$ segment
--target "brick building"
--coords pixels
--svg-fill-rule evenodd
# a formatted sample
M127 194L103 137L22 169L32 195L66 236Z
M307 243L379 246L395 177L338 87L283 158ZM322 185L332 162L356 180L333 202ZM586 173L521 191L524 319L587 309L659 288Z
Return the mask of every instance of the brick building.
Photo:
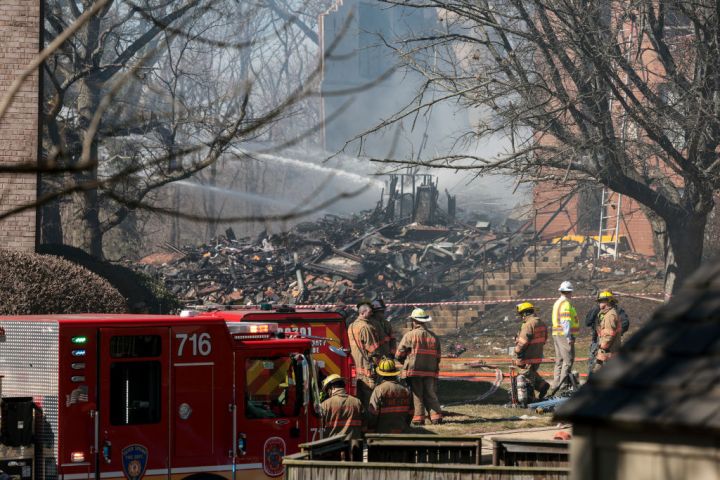
M1 0L0 8L0 95L4 95L14 80L39 51L41 8L40 0ZM39 75L35 71L23 84L10 107L0 122L0 164L4 165L38 163L38 141ZM36 215L34 207L12 216L0 222L0 245L4 248L34 251L36 242ZM32 205L37 197L37 174L16 174L0 173L0 211L4 212L20 206Z
M562 236L591 237L601 242L614 243L614 237L617 233L620 251L628 250L644 255L652 256L663 253L656 251L655 240L650 222L637 201L606 189L604 193L601 184L597 188L579 187L571 196L570 191L577 186L570 182L562 186L551 182L538 182L533 189L533 204L536 215L535 227L543 239L552 239ZM631 17L626 17L624 8L616 9L612 6L615 2L608 2L607 16L610 23L618 21L622 22L618 42L630 49L637 48L644 53L635 58L635 67L645 82L663 96L665 74L648 39L638 33L642 31ZM643 131L622 108L620 102L610 100L610 107L620 142L626 145L635 145L642 142ZM655 164L654 173L672 177L673 173L656 159L648 156L643 159L647 166ZM539 135L540 143L552 144L554 140L548 135ZM679 25L667 25L666 28L673 28ZM625 147L630 151L634 147Z
M637 202L631 198L611 192L605 205L601 205L602 197L601 189L585 189L570 195L571 188L554 185L548 182L536 184L533 193L533 202L536 213L535 220L535 230L541 232L541 238L547 240L564 236L599 237L601 212L604 218L603 227L606 236L612 236L618 217L621 223L617 229L620 245L625 249L648 256L655 255L653 232L650 223ZM617 216L617 206L619 202L622 215Z

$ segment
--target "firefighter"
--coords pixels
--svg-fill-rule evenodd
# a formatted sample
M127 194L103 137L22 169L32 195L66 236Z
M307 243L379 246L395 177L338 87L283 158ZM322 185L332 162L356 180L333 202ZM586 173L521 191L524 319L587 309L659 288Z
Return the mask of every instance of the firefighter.
M396 354L396 359L403 364L403 377L407 380L413 396L414 412L411 423L415 426L425 425L425 408L430 412L430 419L433 424L442 423L442 416L441 407L437 395L437 378L439 374L440 353L441 349L439 340L426 326L432 319L429 314L419 307L412 311L413 328L401 338Z
M324 438L340 434L349 436L350 439L356 440L362 438L364 427L364 410L360 401L356 398L346 392L344 379L337 374L330 374L323 382L323 389L326 393L328 398L322 402L320 407L324 430Z
M375 366L380 357L378 349L380 345L378 330L370 320L372 313L372 308L369 300L358 303L358 316L348 329L348 334L352 355L356 370L357 394L365 409L367 410L372 392L375 387L376 381Z
M380 345L378 350L381 357L392 358L397 347L397 342L393 335L392 327L389 321L387 321L385 316L386 306L382 298L377 298L371 302L372 312L372 322L375 326L378 332L379 336Z
M595 366L598 349L598 345L597 322L599 318L600 308L597 304L587 312L585 319L585 325L592 331L592 338L589 352L588 365L588 372L591 374ZM630 324L630 320L626 311L617 303L617 299L615 299L614 306L617 312L621 322L621 334L623 335L628 331Z
M369 430L379 433L403 433L408 430L413 410L411 406L411 394L409 390L398 382L398 377L401 373L392 359L383 359L378 363L377 372L383 379L372 393L369 409Z
M545 324L535 313L534 305L528 301L516 305L517 316L523 322L519 333L515 339L514 355L513 364L520 368L518 385L526 385L527 394L519 391L521 405L530 401L534 398L534 391L538 391L539 400L543 398L551 386L540 375L538 371L543 358L543 349L547 339L547 328Z
M573 287L572 283L564 280L559 287L560 296L554 304L552 312L552 333L555 352L555 358L553 388L554 393L567 381L572 382L571 376L575 355L575 339L579 332L579 325L576 311L571 302Z
M601 291L598 296L597 301L600 308L597 324L598 348L596 362L593 368L593 373L598 371L607 360L614 356L621 346L622 324L617 311L615 297L611 291Z

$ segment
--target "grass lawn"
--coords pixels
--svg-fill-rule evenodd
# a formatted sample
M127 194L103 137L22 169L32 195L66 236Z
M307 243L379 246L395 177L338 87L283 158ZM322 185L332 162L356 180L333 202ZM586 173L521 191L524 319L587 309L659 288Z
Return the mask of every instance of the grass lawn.
M442 425L426 425L423 429L417 428L417 432L426 432L444 435L463 435L505 430L549 426L553 425L552 414L538 414L528 409L509 407L510 398L506 383L502 385L492 395L478 403L474 401L490 389L492 384L488 382L454 381L440 381L439 388L439 397L444 410L447 414Z

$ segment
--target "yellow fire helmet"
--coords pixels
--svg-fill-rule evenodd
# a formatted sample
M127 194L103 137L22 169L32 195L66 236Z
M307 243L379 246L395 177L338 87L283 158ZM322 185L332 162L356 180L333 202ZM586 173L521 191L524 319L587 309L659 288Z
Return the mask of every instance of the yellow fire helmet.
M378 364L376 371L379 375L387 377L396 376L401 373L397 368L395 362L391 359L383 358Z
M611 302L615 302L615 298L613 293L609 290L604 290L606 291L602 291L598 294L597 301L600 302L604 301Z
M432 318L424 309L420 308L416 308L412 311L411 316L411 318L416 321L424 323L429 322L433 319Z
M529 310L533 310L534 312L534 306L532 303L528 302L523 302L521 303L516 305L516 309L517 313L521 315L522 313L527 311Z
M331 384L344 381L344 380L340 375L336 374L331 374L323 380L322 385L323 389L326 390Z

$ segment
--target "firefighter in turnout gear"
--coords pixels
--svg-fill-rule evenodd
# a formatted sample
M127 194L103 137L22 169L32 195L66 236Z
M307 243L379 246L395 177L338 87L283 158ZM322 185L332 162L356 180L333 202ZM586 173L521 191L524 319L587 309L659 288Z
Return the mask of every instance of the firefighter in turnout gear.
M371 322L372 308L370 302L360 302L358 306L358 318L348 327L348 336L353 360L355 365L357 385L357 395L366 411L369 405L369 400L376 383L375 366L380 357L378 350L380 346L379 333L375 325Z
M375 324L379 337L379 345L378 352L380 357L394 358L393 357L397 347L397 343L392 331L392 327L389 321L387 321L385 316L386 306L382 298L377 298L371 302L372 312L371 323Z
M524 377L525 382L519 381L519 384L524 383L528 386L526 395L519 394L523 399L522 403L527 403L534 399L534 391L538 391L540 400L545 396L550 387L549 383L544 380L538 372L541 363L543 359L543 349L547 339L547 328L545 324L535 313L534 305L528 301L516 305L517 316L523 322L519 333L515 339L513 364L520 368L519 375Z
M599 293L597 300L600 310L597 323L598 351L596 361L593 372L599 370L605 362L615 355L621 346L622 324L615 306L616 302L614 295L611 291L603 291Z
M441 351L440 343L435 335L425 327L432 319L429 314L420 308L415 308L410 316L413 321L413 329L404 335L400 342L396 354L396 359L403 364L403 377L407 380L413 396L414 412L412 419L412 425L423 425L425 421L425 409L430 413L430 419L433 424L442 423L442 416L441 407L437 395L437 378L439 374L440 355Z
M598 342L597 324L599 320L600 306L596 304L592 309L587 312L585 319L585 324L592 332L592 338L589 352L588 365L588 373L591 374L595 367L599 347ZM630 326L630 319L628 314L618 303L616 298L613 305L620 319L621 325L621 334L624 335L628 330Z
M324 438L340 434L347 435L352 439L361 439L364 428L364 410L360 401L346 392L344 379L336 374L330 374L323 382L323 390L327 393L328 397L320 406L324 430Z
M403 433L408 430L413 410L411 406L411 394L409 390L398 382L398 377L401 373L392 359L384 359L379 362L376 373L383 378L380 384L376 387L371 396L369 410L369 430L378 433Z
M575 357L575 340L579 332L579 325L576 311L571 301L574 286L568 281L563 281L559 288L560 296L554 304L552 312L552 334L555 351L554 379L553 384L553 393L560 389L565 382L571 382L572 368Z

